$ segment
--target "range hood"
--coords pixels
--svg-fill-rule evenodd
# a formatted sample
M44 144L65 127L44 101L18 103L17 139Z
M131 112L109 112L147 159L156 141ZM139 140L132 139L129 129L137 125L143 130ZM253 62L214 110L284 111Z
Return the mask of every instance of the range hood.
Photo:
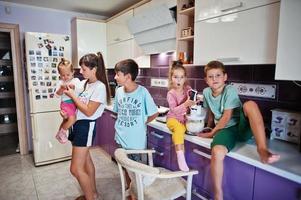
M143 13L136 15L128 21L128 26L131 33L133 34L137 44L141 47L145 54L155 54L170 51L174 51L176 48L176 22L169 8L166 4L162 4L162 5L154 7Z

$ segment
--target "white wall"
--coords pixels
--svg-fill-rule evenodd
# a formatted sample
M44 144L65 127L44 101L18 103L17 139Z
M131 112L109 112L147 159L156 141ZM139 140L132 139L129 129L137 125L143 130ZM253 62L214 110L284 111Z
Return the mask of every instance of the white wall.
M22 58L23 56L24 32L41 32L61 34L71 34L71 19L75 17L82 17L96 19L103 19L107 18L103 16L72 12L64 11L52 9L47 9L38 7L30 6L26 6L21 4L17 4L6 2L0 1L0 23L18 24L20 30L21 52ZM27 119L28 138L29 150L32 150L32 139L29 108L28 96L28 92L27 88L24 88L26 97L24 103L26 107ZM23 77L25 77L25 64L23 62ZM57 130L54 129L54 137ZM9 10L10 13L5 11ZM25 82L25 78L23 79ZM21 59L23 61L24 59Z

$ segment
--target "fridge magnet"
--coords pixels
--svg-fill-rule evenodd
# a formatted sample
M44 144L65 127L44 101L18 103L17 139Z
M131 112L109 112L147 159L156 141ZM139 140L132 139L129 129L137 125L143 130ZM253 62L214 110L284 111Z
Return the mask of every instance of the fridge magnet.
M32 67L36 67L36 63L34 62L32 63L30 63L31 68Z
M58 62L58 58L57 57L53 57L53 62Z
M35 69L31 69L31 73L34 74L38 73L37 72Z
M40 56L39 56L36 58L38 59L36 60L41 62L42 61L42 57Z
M43 69L41 68L38 69L38 73L39 75L43 74Z
M36 100L40 100L41 99L41 95L36 95L35 98Z
M46 86L49 86L47 87L51 86L51 81L47 81L46 84Z
M58 56L58 55L57 51L53 51L52 54L52 56Z
M49 40L48 39L44 39L44 43L46 46L49 42Z
M37 52L36 50L36 55L41 55L41 51L39 49Z
M60 52L59 55L60 57L64 57L64 53L62 52Z
M39 43L37 44L38 48L42 48L43 46L43 44L41 43Z
M48 88L48 93L53 93L53 89L52 88Z
M48 93L47 92L47 89L43 89L42 92L44 94Z
M65 36L64 39L65 41L69 41L70 40L69 36Z
M55 46L53 46L53 50L57 50L57 47Z
M55 69L53 69L52 72L52 74L57 74L57 70Z
M41 81L40 82L40 86L45 86L45 82Z
M35 76L31 76L31 80L36 80L38 78Z
M38 80L43 80L43 76L38 76Z
M56 63L52 63L51 66L52 68L56 68Z
M49 76L45 76L44 80L49 80Z
M46 68L50 68L50 67L49 63L44 63L44 67Z
M59 49L59 51L64 51L64 47L62 46L60 46Z
M38 67L41 68L43 67L43 63L38 63Z
M43 99L47 99L47 95L43 95L42 97Z
M48 62L48 57L43 57L43 61L46 62Z
M50 73L50 69L46 68L45 67L44 72L45 74L49 74Z
M38 82L37 81L33 81L32 84L34 86L38 86Z
M57 76L52 76L52 80L56 81L57 80Z
M28 57L30 58L30 61L35 61L35 57L33 56Z
M34 55L34 50L29 50L29 55Z
M35 89L35 93L40 94L40 90L39 89Z
M54 98L54 94L52 93L53 94L49 94L49 98Z

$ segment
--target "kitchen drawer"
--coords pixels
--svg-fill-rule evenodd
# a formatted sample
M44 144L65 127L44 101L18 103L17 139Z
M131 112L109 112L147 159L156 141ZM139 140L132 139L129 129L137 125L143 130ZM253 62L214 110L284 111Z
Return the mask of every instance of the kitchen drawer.
M171 135L163 131L161 131L157 129L152 127L148 127L148 133L147 138L148 136L148 141L152 143L157 146L164 147L171 146L172 144L172 142Z
M159 167L163 167L168 169L172 168L170 167L171 159L171 155L170 148L164 148L164 146L158 146L150 142L148 142L147 147L149 149L154 149L156 151L153 155L154 166Z

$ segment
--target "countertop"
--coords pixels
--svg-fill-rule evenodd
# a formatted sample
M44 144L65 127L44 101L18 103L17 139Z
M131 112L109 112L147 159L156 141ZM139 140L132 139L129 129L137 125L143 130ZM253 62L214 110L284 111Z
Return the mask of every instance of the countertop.
M267 140L268 146L271 152L279 154L281 157L279 161L275 163L271 164L263 164L260 160L257 152L256 147L254 140L251 140L247 143L241 143L237 144L235 148L229 153L226 155L228 156L267 171L301 184L301 154L298 150L298 146L283 141L275 140ZM185 140L186 140L204 147L210 149L210 145L212 141L212 139L198 137L196 136L185 135ZM147 124L152 127L165 132L171 134L165 123L159 122L155 120ZM107 106L106 109L112 111L112 106Z

